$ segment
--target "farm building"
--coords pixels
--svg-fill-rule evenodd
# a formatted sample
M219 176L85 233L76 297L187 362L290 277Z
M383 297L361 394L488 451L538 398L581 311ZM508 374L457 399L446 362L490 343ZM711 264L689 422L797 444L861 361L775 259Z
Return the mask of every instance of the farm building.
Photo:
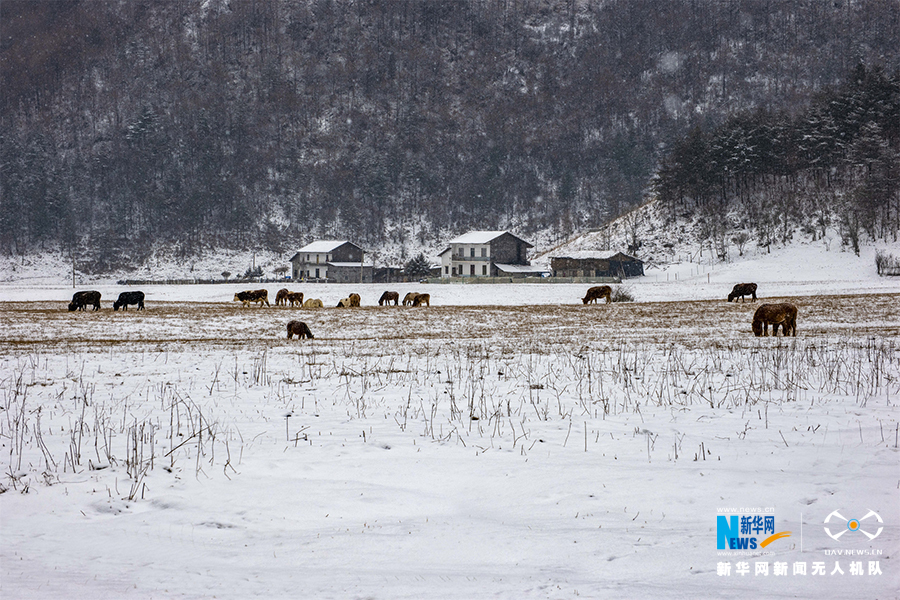
M292 280L314 280L341 283L372 283L373 269L372 265L363 264L364 251L358 246L348 241L342 240L319 240L301 248L290 260L292 267Z
M526 257L527 249L534 247L529 243L506 231L472 231L450 241L449 247L439 254L441 261L441 278L458 277L473 277L524 276L540 273L541 269L531 267Z
M635 257L620 252L612 253L579 252L575 256L555 257L550 257L550 267L554 277L618 277L622 278L644 276L643 261Z

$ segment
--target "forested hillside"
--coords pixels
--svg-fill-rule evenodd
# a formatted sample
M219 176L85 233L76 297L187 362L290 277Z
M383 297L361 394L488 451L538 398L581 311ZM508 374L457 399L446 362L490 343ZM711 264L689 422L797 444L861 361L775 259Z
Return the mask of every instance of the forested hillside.
M287 249L320 237L349 238L382 255L403 258L404 249L434 245L468 228L510 229L546 243L603 223L642 201L654 186L675 212L699 208L725 212L727 205L767 186L784 187L801 180L808 196L821 189L841 199L849 189L864 203L877 198L894 177L894 201L873 226L866 212L857 211L862 227L876 235L897 224L896 187L897 113L855 124L862 140L836 151L787 153L761 168L758 158L742 156L738 144L717 168L708 158L717 141L752 129L766 145L795 146L764 132L804 116L803 136L820 134L842 110L829 108L822 98L845 97L861 77L888 94L877 102L897 100L900 12L896 0L807 2L683 0L492 0L441 2L298 0L1 1L0 6L0 193L0 253L26 253L44 248L74 249L99 270L123 261L139 263L154 246L168 245L187 255L207 247ZM868 172L894 157L877 190L867 191ZM844 163L809 162L811 154ZM764 144L755 153L776 157Z
M859 254L860 237L897 240L900 222L900 81L887 79L881 71L868 72L861 64L841 88L821 95L805 110L793 115L763 110L731 116L721 125L706 132L697 127L673 147L659 171L656 189L660 207L674 222L679 214L702 215L702 238L724 255L731 231L755 231L758 246L789 242L798 229L815 240L824 237L829 227L840 232L843 242Z

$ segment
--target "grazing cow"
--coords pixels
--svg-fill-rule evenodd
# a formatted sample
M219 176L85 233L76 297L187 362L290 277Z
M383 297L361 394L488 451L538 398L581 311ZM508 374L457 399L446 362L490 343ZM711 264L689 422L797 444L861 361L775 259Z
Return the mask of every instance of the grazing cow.
M236 293L234 297L234 301L239 301L243 303L243 307L248 307L252 303L258 303L261 307L264 302L266 306L271 306L269 303L267 298L268 294L266 289L257 290L251 291L250 290Z
M323 304L320 299L316 299L310 298L305 301L302 306L303 309L323 308Z
M360 295L355 293L351 293L348 297L350 304L351 307L359 307L360 305L361 299Z
M612 287L605 285L603 286L597 286L589 288L586 295L582 300L585 305L599 301L602 298L606 298L606 304L611 302Z
M389 305L392 300L395 307L399 302L399 292L385 291L380 298L378 302L379 306L383 306L386 302Z
M287 338L292 339L293 335L297 335L299 339L307 338L310 339L315 339L311 331L305 322L293 320L287 323Z
M295 304L298 306L302 306L304 298L304 294L301 292L289 292L286 297L286 299L289 303L292 308Z
M121 292L113 307L115 312L122 306L123 311L127 311L127 306L137 304L137 310L144 310L144 304L145 294L141 291L134 291L130 292Z
M757 337L762 336L768 336L768 325L772 323L773 329L773 337L777 336L778 327L781 326L783 336L791 335L796 337L796 325L798 310L795 305L788 303L781 303L777 304L762 304L755 312L752 323L752 331Z
M341 308L351 307L352 305L350 298L345 298L340 300L336 306L336 307Z
M744 296L752 296L753 301L757 300L756 292L757 290L757 283L742 283L740 284L736 284L731 292L728 296L728 302L731 302L740 296L741 301L744 302Z
M408 292L405 296L402 302L403 306L410 306L414 304L415 297L419 295L418 292Z
M81 310L82 311L86 310L86 305L92 305L94 311L100 310L100 303L101 293L98 291L81 291L75 293L73 296L72 301L68 306L69 311Z
M290 293L289 289L283 288L277 292L276 296L275 305L278 306L286 305L288 296Z
M430 306L430 294L423 293L421 294L417 294L413 300L412 306L420 306L424 305L426 306Z

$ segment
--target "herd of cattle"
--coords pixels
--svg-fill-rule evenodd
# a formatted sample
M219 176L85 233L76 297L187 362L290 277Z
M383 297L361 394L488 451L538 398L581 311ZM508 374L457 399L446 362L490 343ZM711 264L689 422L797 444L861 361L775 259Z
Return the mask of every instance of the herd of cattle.
M85 310L87 306L92 306L92 310L96 311L101 309L100 303L101 293L98 291L81 291L74 294L71 302L68 306L68 311ZM140 291L134 291L130 292L122 292L114 303L113 307L116 312L120 307L127 311L128 305L137 305L137 310L144 310L144 304L145 294Z
M791 303L762 304L754 313L751 329L756 336L768 336L768 326L772 325L774 337L781 327L783 336L796 336L797 307ZM276 293L275 305L308 309L324 307L321 299L305 298L303 292L292 292L287 289L281 289ZM85 310L90 305L94 311L100 310L100 291L81 291L75 293L68 307L68 311ZM267 289L240 291L234 295L234 302L240 302L246 308L255 303L261 306L270 306ZM137 310L143 310L145 295L142 291L129 291L120 293L112 308L116 311L121 307L126 311L129 305L137 305ZM612 302L612 288L607 285L590 287L582 301L584 305L596 303L605 298L607 304ZM757 283L741 283L734 286L727 299L729 303L739 298L744 302L745 296L751 296L753 301L757 300ZM301 338L314 338L307 324L301 321L292 320L287 325L287 337L291 340L294 334ZM406 294L402 302L403 306L430 306L430 294L411 292ZM362 302L359 294L351 293L336 304L338 308L360 307ZM379 306L399 305L399 292L385 291L378 301Z
M275 306L296 306L306 309L323 308L322 300L310 298L305 300L303 292L291 292L286 289L282 289L277 292ZM262 305L271 306L268 300L268 289L250 290L235 293L234 302L241 302L245 308L256 302L261 308ZM430 306L430 295L426 293L409 292L404 298L403 306ZM337 308L356 307L361 306L361 297L355 293L351 293L348 297L340 300L336 306ZM399 298L399 292L385 291L378 302L379 306L393 304L398 306Z

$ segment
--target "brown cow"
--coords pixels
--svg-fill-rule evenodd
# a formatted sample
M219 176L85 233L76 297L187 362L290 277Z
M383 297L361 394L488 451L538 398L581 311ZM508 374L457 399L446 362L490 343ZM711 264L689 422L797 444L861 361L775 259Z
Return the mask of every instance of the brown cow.
M243 307L248 307L252 303L258 303L261 307L264 302L266 306L271 306L268 301L267 296L267 289L259 289L261 290L245 291L236 293L234 297L233 301L240 301L243 303Z
M399 302L399 292L385 291L380 298L378 302L379 306L383 306L386 302L389 305L392 300L395 307Z
M782 336L792 335L796 338L796 325L798 310L795 305L788 303L780 303L778 304L763 304L755 311L752 323L752 331L757 337L762 336L768 336L768 325L772 323L773 329L773 337L777 335L779 324L782 328Z
M284 288L277 292L275 303L276 306L286 305L287 301L287 297L290 292L288 289Z
M355 293L351 293L348 297L350 302L349 306L354 307L359 307L360 305L361 299L360 295Z
M314 339L314 337L306 323L301 321L293 320L287 323L287 338L292 339L293 335L297 335L299 339L307 338L310 339Z
M420 293L422 294L417 294L413 300L412 306L420 306L424 305L426 306L430 306L430 294L424 293Z
M408 306L413 305L416 296L419 296L418 292L408 292L405 296L402 302L403 306Z
M740 296L742 302L744 302L744 297L751 294L753 302L757 300L756 292L757 290L757 283L741 283L734 286L732 291L728 296L727 301L731 302Z
M302 306L304 299L304 294L301 292L289 292L286 297L286 299L289 303L292 308L295 304L298 306Z
M606 285L602 286L597 286L589 288L586 295L582 300L585 305L596 302L602 298L606 298L607 304L611 302L611 298L612 290L610 286Z

